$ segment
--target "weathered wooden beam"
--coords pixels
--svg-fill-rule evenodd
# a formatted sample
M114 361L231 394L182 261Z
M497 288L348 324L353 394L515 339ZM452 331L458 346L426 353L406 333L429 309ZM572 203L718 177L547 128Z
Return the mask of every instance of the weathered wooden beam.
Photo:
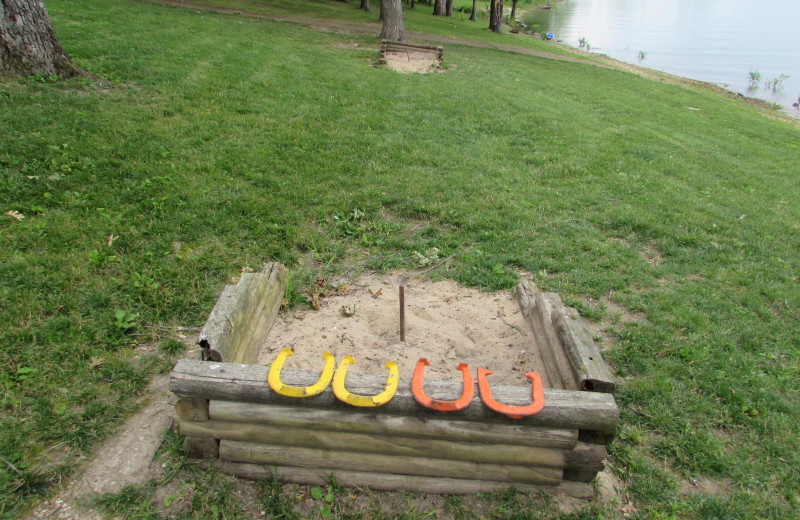
M612 394L545 389L545 407L540 413L516 421L494 412L483 406L476 388L474 401L462 411L444 414L423 408L417 404L411 393L410 379L401 378L397 392L392 400L378 409L372 409L373 413L400 414L442 418L570 429L615 431L619 420L619 411ZM171 374L170 390L179 397L186 398L262 403L280 403L295 406L311 406L319 408L337 407L355 411L352 407L343 404L336 399L330 388L318 396L301 399L288 398L273 393L267 383L268 368L263 366L203 362L196 360L180 360ZM386 377L353 373L347 373L347 386L349 391L360 394L374 395L384 390ZM492 388L494 398L505 404L522 406L530 403L531 389L525 386L497 386ZM457 399L462 393L462 383L430 380L425 383L425 392L440 399ZM293 385L308 386L318 381L319 374L311 371L283 369L282 382Z
M456 460L494 464L529 465L537 467L558 468L575 467L602 468L606 453L604 446L582 444L571 450L565 450L501 444L467 443L445 438L438 439L402 436L390 436L314 429L316 425L310 424L304 428L290 428L278 426L210 420L200 422L180 421L180 430L182 434L195 437L212 437L225 440L352 452Z
M593 392L602 392L613 393L615 389L615 384L610 372L591 336L584 326L576 309L563 306L553 308L552 315L552 321L578 381L582 389Z
M186 421L207 421L209 418L209 401L202 399L180 399L176 402L175 407L176 413L178 417Z
M328 484L332 472L339 483L348 487L365 487L375 490L393 491L404 490L436 494L469 494L507 490L512 487L523 493L542 491L554 494L563 494L579 498L587 499L593 496L592 485L579 482L562 481L555 485L534 485L483 480L477 480L478 474L469 479L460 479L389 474L339 470L331 471L293 467L277 466L268 466L246 463L239 463L221 460L216 462L216 467L223 472L242 478L257 480L267 478L276 478L280 481L321 486Z
M215 458L219 456L219 440L208 436L185 436L182 447L184 452L190 457L206 459L211 458Z
M457 420L449 420L443 415L439 418L396 415L358 412L340 408L332 409L319 409L308 407L246 403L212 400L209 406L210 417L215 420L271 425L280 427L295 428L311 427L317 429L378 435L412 435L424 438L441 438L464 442L513 445L560 449L573 449L579 440L577 430L549 428L511 424Z
M350 452L337 450L302 448L292 446L259 444L226 440L220 442L220 459L229 461L330 470L363 471L378 473L389 473L397 475L411 475L452 478L471 478L478 476L483 479L502 482L555 485L562 481L563 469L513 465L505 465L433 458Z
M225 287L200 334L199 343L206 351L211 360L238 363L255 363L258 351L272 327L283 299L288 272L281 264L272 263L265 266L260 273L244 273L236 285Z

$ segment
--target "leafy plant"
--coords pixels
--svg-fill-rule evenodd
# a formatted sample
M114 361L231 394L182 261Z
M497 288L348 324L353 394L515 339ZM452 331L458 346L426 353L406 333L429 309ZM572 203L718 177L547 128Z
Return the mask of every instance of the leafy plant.
M320 509L321 516L326 519L332 517L332 508L336 498L333 487L329 485L325 491L319 487L312 487L310 491L312 498L322 502Z
M748 74L748 78L750 87L757 87L761 80L762 75L759 71L755 70L751 70Z
M115 318L114 326L121 331L126 332L136 327L139 317L139 313L134 313L121 309L117 309L114 314Z

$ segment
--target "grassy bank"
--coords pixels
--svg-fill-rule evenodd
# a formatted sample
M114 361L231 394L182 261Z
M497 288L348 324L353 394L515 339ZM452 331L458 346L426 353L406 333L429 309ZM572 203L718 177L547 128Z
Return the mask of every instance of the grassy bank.
M617 304L642 319L617 324L601 345L618 376L623 425L610 464L623 481L640 518L793 518L800 510L800 427L797 382L800 365L800 179L800 130L712 92L656 83L623 72L481 48L447 45L445 73L405 76L376 66L376 39L371 35L326 33L297 24L133 1L51 0L46 3L63 44L80 65L105 82L32 78L0 82L0 214L16 211L25 218L0 215L0 454L0 516L15 517L40 493L47 492L131 411L152 373L169 369L176 350L176 328L201 326L222 286L243 269L277 259L295 271L289 298L299 305L305 281L344 270L354 262L371 271L417 266L418 254L435 247L453 262L434 273L493 291L513 286L520 270L534 273L537 285L560 293L592 319L612 319ZM298 2L298 10L324 9L330 19L349 20L360 15L353 5L336 2ZM212 502L198 500L180 514L211 517ZM490 497L486 506L503 519L501 498ZM272 4L250 0L241 5L268 10ZM524 519L539 512L519 506ZM151 487L131 492L148 498Z

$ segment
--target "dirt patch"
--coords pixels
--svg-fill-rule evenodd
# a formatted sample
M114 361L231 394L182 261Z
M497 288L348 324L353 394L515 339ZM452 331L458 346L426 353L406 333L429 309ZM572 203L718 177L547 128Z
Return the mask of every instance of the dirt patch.
M385 363L390 360L396 361L402 377L410 377L419 358L424 357L431 361L425 372L426 378L461 381L461 374L456 368L460 362L467 362L474 372L479 366L493 370L492 384L514 385L527 383L523 375L527 371L538 371L546 384L544 366L527 324L510 292L486 293L459 285L451 281L433 282L406 274L396 273L384 276L370 275L348 284L320 299L322 307L319 311L295 311L279 317L258 357L259 365L272 362L282 347L292 348L295 355L287 360L286 367L320 371L322 354L329 350L338 360L349 354L357 360L351 371L374 374L386 374ZM405 342L401 342L399 335L399 285L405 284L406 322Z
M429 52L423 51L408 50L406 51L387 51L384 58L388 67L396 71L403 73L428 73L436 71L439 67L439 63L436 55Z

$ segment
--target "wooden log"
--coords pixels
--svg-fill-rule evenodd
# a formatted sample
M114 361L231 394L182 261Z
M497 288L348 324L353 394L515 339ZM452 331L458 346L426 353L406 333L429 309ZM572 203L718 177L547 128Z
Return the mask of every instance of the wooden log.
M577 310L566 307L553 307L552 321L557 331L560 340L582 389L593 392L602 392L613 393L615 389L615 383L591 336L583 325Z
M365 487L375 490L391 491L400 490L415 491L421 493L444 494L470 494L506 490L513 486L506 482L500 482L485 480L414 476L339 470L333 471L280 466L265 467L261 465L220 460L215 463L218 470L242 478L257 480L276 477L279 481L320 486L328 485L329 475L333 473L339 483L348 487ZM539 486L515 483L513 487L518 491L526 493L544 491L554 494L562 494L585 499L591 498L593 494L592 486L584 483L563 481L553 486L545 485Z
M612 394L545 389L545 407L540 413L518 420L512 420L485 407L481 401L477 389L471 406L458 412L444 413L426 409L418 405L411 394L410 379L401 378L397 392L390 402L376 409L372 413L418 416L533 426L606 431L615 431L619 420L619 410ZM355 409L338 401L329 388L318 396L301 399L294 399L278 395L271 391L267 383L268 368L263 366L218 363L184 359L179 361L171 375L170 388L178 397L260 403L280 403L295 406L309 406L321 408ZM385 386L385 376L347 373L347 389L353 393L371 395L381 392ZM493 396L502 403L513 405L525 405L530 403L531 389L526 386L497 386L492 388ZM462 384L458 382L431 380L424 386L440 399L456 399L462 394ZM284 369L281 374L283 383L307 387L316 382L319 376L318 372Z
M288 272L280 263L270 263L260 273L244 273L236 286L226 286L200 333L199 344L206 349L211 360L239 363L255 363L258 351L272 327L283 298Z
M318 409L307 407L246 403L212 400L209 406L210 417L215 420L262 424L293 428L309 427L314 429L379 435L412 436L424 438L438 438L464 442L517 445L559 449L573 449L577 443L577 430L572 430L536 427L512 424L485 423L474 421L449 420L445 418L427 418L351 411L344 409Z
M175 407L176 413L181 420L188 421L207 421L209 418L209 401L202 399L180 399L176 402Z
M387 40L382 40L382 46L391 46L405 48L426 50L435 51L443 50L443 47L439 46L428 46L416 44L412 44L404 42L399 42Z
M538 291L535 285L528 281L523 281L515 287L515 296L523 316L531 329L537 349L541 356L545 367L545 372L543 375L543 385L547 388L565 388L563 383L550 346L545 335L543 328L536 321L534 314L534 301L535 295Z
M535 295L533 312L534 320L540 326L553 357L560 378L561 386L568 390L580 390L581 388L553 323L551 317L554 308L561 308L565 306L557 293L539 293Z
M605 447L593 445L578 445L574 450L565 450L501 444L466 443L445 439L377 435L312 429L313 425L307 428L291 428L261 424L254 424L212 420L200 422L184 421L180 423L181 434L196 437L213 437L218 439L308 448L314 448L352 452L456 460L496 464L520 464L551 468L580 467L601 468L606 455Z
M182 446L183 450L189 457L202 459L215 458L219 456L219 441L213 437L203 436L186 436Z
M453 478L469 478L479 476L483 479L504 482L515 482L533 484L555 485L562 481L563 473L562 469L512 465L503 465L431 458L348 452L336 450L301 448L286 446L249 443L222 439L220 443L220 459L230 461L331 470L364 471L368 472Z
M585 430L581 430L579 433L579 441L584 443L608 446L615 438L616 436L616 431L605 431Z
M597 473L603 469L583 468L569 468L564 470L564 481L570 481L588 483L592 483L597 476Z

